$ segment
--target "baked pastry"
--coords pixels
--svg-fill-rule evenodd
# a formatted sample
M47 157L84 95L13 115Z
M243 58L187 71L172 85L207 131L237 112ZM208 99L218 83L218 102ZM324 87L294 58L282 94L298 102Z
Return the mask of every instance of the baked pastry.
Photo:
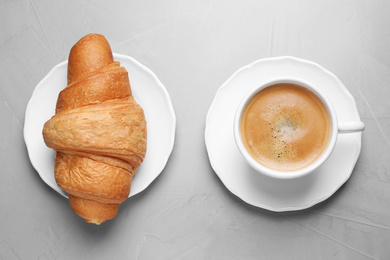
M116 216L120 204L128 198L133 177L144 158L146 152L147 140L146 122L143 109L133 98L127 71L117 62L113 61L111 48L104 36L97 34L90 34L85 36L73 46L70 52L68 63L67 87L60 92L57 101L55 115L44 124L43 135L46 145L56 151L55 164L55 179L58 185L68 193L70 205L73 211L90 223L99 224Z

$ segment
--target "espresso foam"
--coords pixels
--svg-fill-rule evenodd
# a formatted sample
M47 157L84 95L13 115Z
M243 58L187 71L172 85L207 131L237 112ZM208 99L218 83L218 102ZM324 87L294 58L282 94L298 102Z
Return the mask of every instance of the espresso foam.
M240 127L241 134L244 145L252 157L260 163L269 168L284 171L291 171L300 169L309 165L317 159L325 150L329 141L331 124L329 115L325 106L319 98L312 92L298 85L287 83L279 83L266 88L257 93L248 103L243 112Z

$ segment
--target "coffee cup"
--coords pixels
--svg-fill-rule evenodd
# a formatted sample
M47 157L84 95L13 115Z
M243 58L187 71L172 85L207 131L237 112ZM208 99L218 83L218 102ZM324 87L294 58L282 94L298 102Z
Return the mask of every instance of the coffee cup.
M236 111L233 128L236 145L245 159L256 171L268 176L279 179L291 179L301 177L313 172L328 159L335 147L338 135L364 131L365 126L362 121L351 122L338 122L337 114L331 102L326 95L310 83L298 78L276 78L258 85L247 93L241 101Z

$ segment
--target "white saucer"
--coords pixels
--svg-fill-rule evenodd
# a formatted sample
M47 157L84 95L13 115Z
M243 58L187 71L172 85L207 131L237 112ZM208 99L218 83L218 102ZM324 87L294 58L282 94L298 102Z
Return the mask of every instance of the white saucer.
M359 116L354 99L337 77L330 72L315 63L292 57L277 57L256 61L238 70L220 87L207 114L205 134L206 145L211 165L214 170L226 187L234 194L251 205L274 211L288 211L305 209L325 200L337 191L350 177L359 155L361 147L361 133L356 133L339 135L334 151L327 161L314 173L304 177L288 181L273 179L260 174L248 165L240 153L235 143L233 133L233 120L236 109L240 101L248 91L260 83L273 78L282 76L300 78L319 88L332 102L337 113L339 122L348 121L361 121Z
M114 60L119 61L122 66L126 68L128 72L133 95L137 102L143 107L147 122L147 152L144 160L133 180L129 197L137 194L147 188L150 183L159 175L165 166L172 151L175 137L176 118L169 95L165 88L153 72L134 59L124 55L114 54ZM36 87L27 106L25 119L24 132L24 136L28 152L32 165L37 171L44 182L65 197L68 197L66 192L57 186L54 177L54 163L55 151L47 147L43 141L42 130L44 123L54 115L57 98L59 93L67 84L67 61L64 61L53 68Z

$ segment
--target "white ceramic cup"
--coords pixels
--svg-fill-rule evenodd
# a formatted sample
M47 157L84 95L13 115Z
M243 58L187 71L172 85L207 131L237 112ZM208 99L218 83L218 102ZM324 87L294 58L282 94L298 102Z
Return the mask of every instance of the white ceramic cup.
M353 133L363 131L365 127L364 123L360 121L352 122L338 122L336 113L330 100L320 91L307 82L303 80L295 78L276 78L265 82L254 88L245 95L237 108L234 120L234 135L237 146L239 150L248 163L257 171L268 176L279 179L291 179L301 177L311 173L325 162L331 154L336 144L338 134ZM318 96L327 108L331 123L331 133L327 147L320 157L312 163L306 167L298 170L290 171L280 171L269 168L256 161L250 154L245 147L241 137L240 128L240 124L243 111L248 103L254 95L263 89L279 83L292 83L306 88Z

